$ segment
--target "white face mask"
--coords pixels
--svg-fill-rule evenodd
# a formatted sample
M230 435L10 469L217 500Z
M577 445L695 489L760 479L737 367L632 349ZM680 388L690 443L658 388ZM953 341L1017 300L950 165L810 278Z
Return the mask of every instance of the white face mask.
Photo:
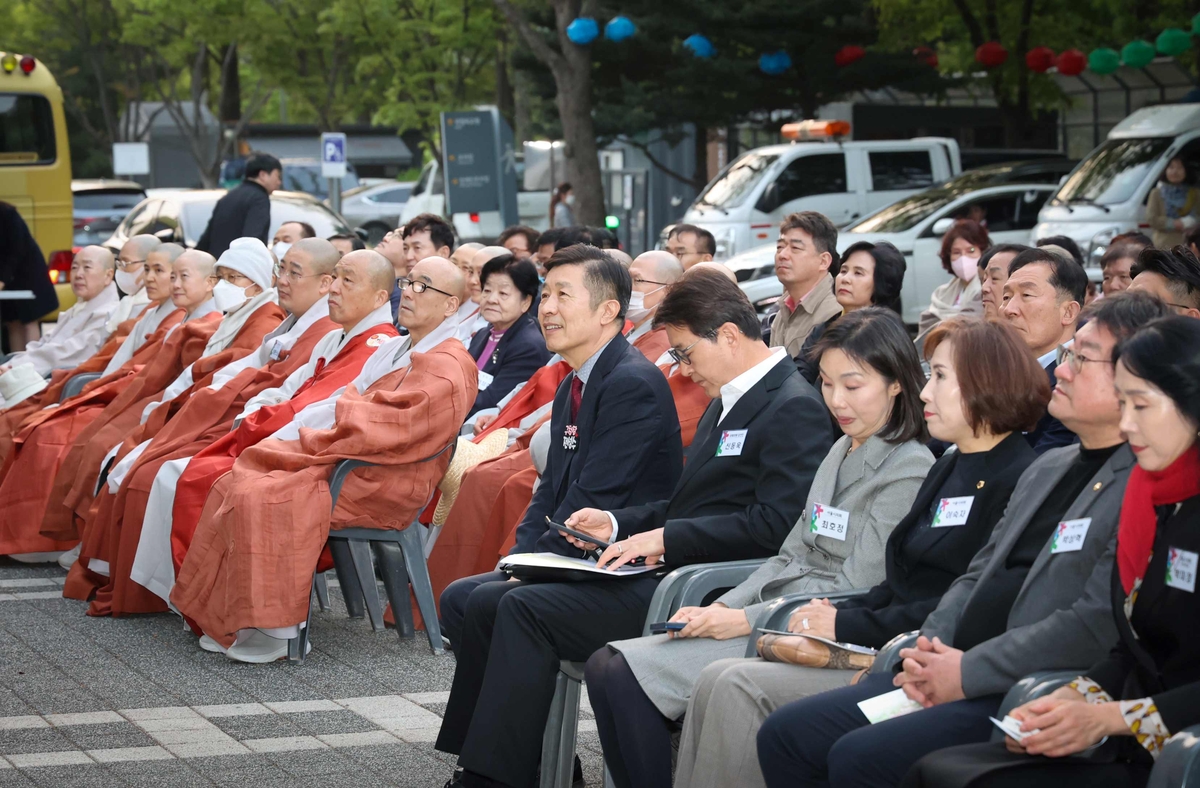
M115 282L124 294L131 295L142 289L142 285L139 281L139 273L129 273L119 268L115 272Z
M575 196L572 192L565 197L564 202L569 206L573 206L575 203Z
M955 260L951 260L951 266L955 274L962 280L969 283L975 279L978 274L978 267L979 257L972 257L964 255Z
M228 312L242 305L250 298L245 290L223 279L218 282L213 291L213 298L218 309L223 312Z
M626 317L633 322L637 323L650 314L654 308L645 308L645 296L655 294L665 286L661 286L648 293L644 293L637 291L632 291L630 297L629 305L626 313Z
M281 241L273 245L272 250L280 262L288 250L289 250L293 244Z

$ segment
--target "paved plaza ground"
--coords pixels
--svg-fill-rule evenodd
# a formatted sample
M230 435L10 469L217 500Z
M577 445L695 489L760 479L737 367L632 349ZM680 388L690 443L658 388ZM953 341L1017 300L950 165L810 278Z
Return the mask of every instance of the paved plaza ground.
M235 786L239 788L336 788L343 786L442 786L452 772L454 759L432 749L455 667L453 655L432 656L423 634L402 642L393 630L374 634L366 620L348 618L335 582L330 584L332 611L313 613L312 651L303 664L244 665L198 649L195 638L172 613L115 619L86 617L86 604L60 597L65 572L56 565L25 566L0 557L0 788L38 786L58 788ZM579 749L589 786L601 785L601 755L585 695Z

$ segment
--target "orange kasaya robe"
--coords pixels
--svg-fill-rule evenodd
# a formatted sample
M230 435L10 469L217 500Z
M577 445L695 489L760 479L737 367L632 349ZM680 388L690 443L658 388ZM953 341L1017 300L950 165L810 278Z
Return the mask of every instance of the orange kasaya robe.
M318 363L314 376L302 384L289 401L259 409L242 421L236 430L227 432L194 455L177 482L172 511L171 543L174 567L177 576L189 549L207 499L216 481L230 471L240 455L291 422L296 414L310 404L326 399L353 382L377 347L368 343L376 334L383 333L391 337L399 334L392 324L380 324L351 338L327 365Z
M412 354L410 365L383 376L361 395L351 386L336 402L335 426L327 430L301 429L298 441L267 440L245 451L213 488L170 598L177 609L218 643L231 646L239 629L278 628L297 625L307 618L313 571L332 527L406 528L427 502L451 460L448 452L434 461L421 462L453 442L476 396L477 366L460 341L452 337L426 353ZM347 478L333 513L327 481L334 466L343 459L363 459L379 466L362 468Z
M76 535L50 539L38 533L51 493L51 485L74 439L115 400L136 381L149 364L163 354L168 335L184 319L185 311L177 308L164 319L121 369L88 384L81 393L57 407L39 410L27 417L13 439L13 449L8 454L0 471L0 499L5 503L0 509L0 555L34 552L50 552L71 549L78 540Z
M670 346L670 341L664 328L654 329L639 337L632 343L634 347L643 353L647 359L656 364Z
M30 416L46 407L59 403L65 384L76 374L102 372L145 312L158 307L158 303L149 303L142 312L120 323L101 348L93 356L74 368L53 370L48 388L0 412L0 466L2 466L13 446L13 440L19 432L24 421Z
M63 534L80 535L85 533L90 509L94 500L97 480L105 455L139 427L143 411L148 404L159 401L163 390L190 366L194 384L178 398L180 406L185 403L187 394L207 385L216 371L258 349L265 335L279 326L287 314L276 304L268 302L258 307L248 318L227 347L206 357L200 357L222 318L221 313L212 313L204 324L196 320L186 321L177 333L183 332L179 354L155 360L153 372L144 377L140 388L132 387L106 409L105 413L76 438L57 474L50 501L61 501L61 506L49 504L42 522L41 534L60 539Z
M162 612L168 608L162 599L131 580L130 574L140 538L149 495L155 477L166 461L193 456L230 432L234 421L250 399L265 389L280 386L287 377L305 365L319 341L339 326L327 317L312 323L280 357L262 367L246 368L218 390L200 387L180 404L181 397L153 411L148 421L125 440L117 456L118 461L144 441L151 442L129 470L117 493L112 493L107 485L103 485L91 512L80 558L73 566L64 587L64 597L87 600L94 595L87 614L93 616ZM108 578L87 569L92 557L109 563Z

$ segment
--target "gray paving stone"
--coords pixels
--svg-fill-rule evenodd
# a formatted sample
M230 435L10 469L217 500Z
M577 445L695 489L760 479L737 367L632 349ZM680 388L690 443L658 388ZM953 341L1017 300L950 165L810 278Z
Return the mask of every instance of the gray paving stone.
M163 788L167 785L171 788L211 788L214 782L192 769L188 761L173 760L167 761L116 763L105 765L107 770L131 788Z
M79 749L70 740L63 735L62 731L50 728L38 728L34 729L0 730L0 753L4 755L71 750Z
M209 720L226 733L238 740L282 737L287 736L302 736L310 733L288 715L269 714L265 715L214 718Z
M56 729L79 749L86 750L152 746L157 742L131 722L121 722L95 725L75 725L62 727Z
M25 774L33 780L35 784L49 788L106 788L124 784L120 778L106 771L103 766L93 765L50 767L25 770Z

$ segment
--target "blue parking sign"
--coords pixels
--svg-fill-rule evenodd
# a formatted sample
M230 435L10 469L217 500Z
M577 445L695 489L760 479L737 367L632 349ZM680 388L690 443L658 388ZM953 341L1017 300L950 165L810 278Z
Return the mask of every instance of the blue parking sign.
M323 133L321 137L321 147L322 177L340 179L346 175L346 135L342 133Z

